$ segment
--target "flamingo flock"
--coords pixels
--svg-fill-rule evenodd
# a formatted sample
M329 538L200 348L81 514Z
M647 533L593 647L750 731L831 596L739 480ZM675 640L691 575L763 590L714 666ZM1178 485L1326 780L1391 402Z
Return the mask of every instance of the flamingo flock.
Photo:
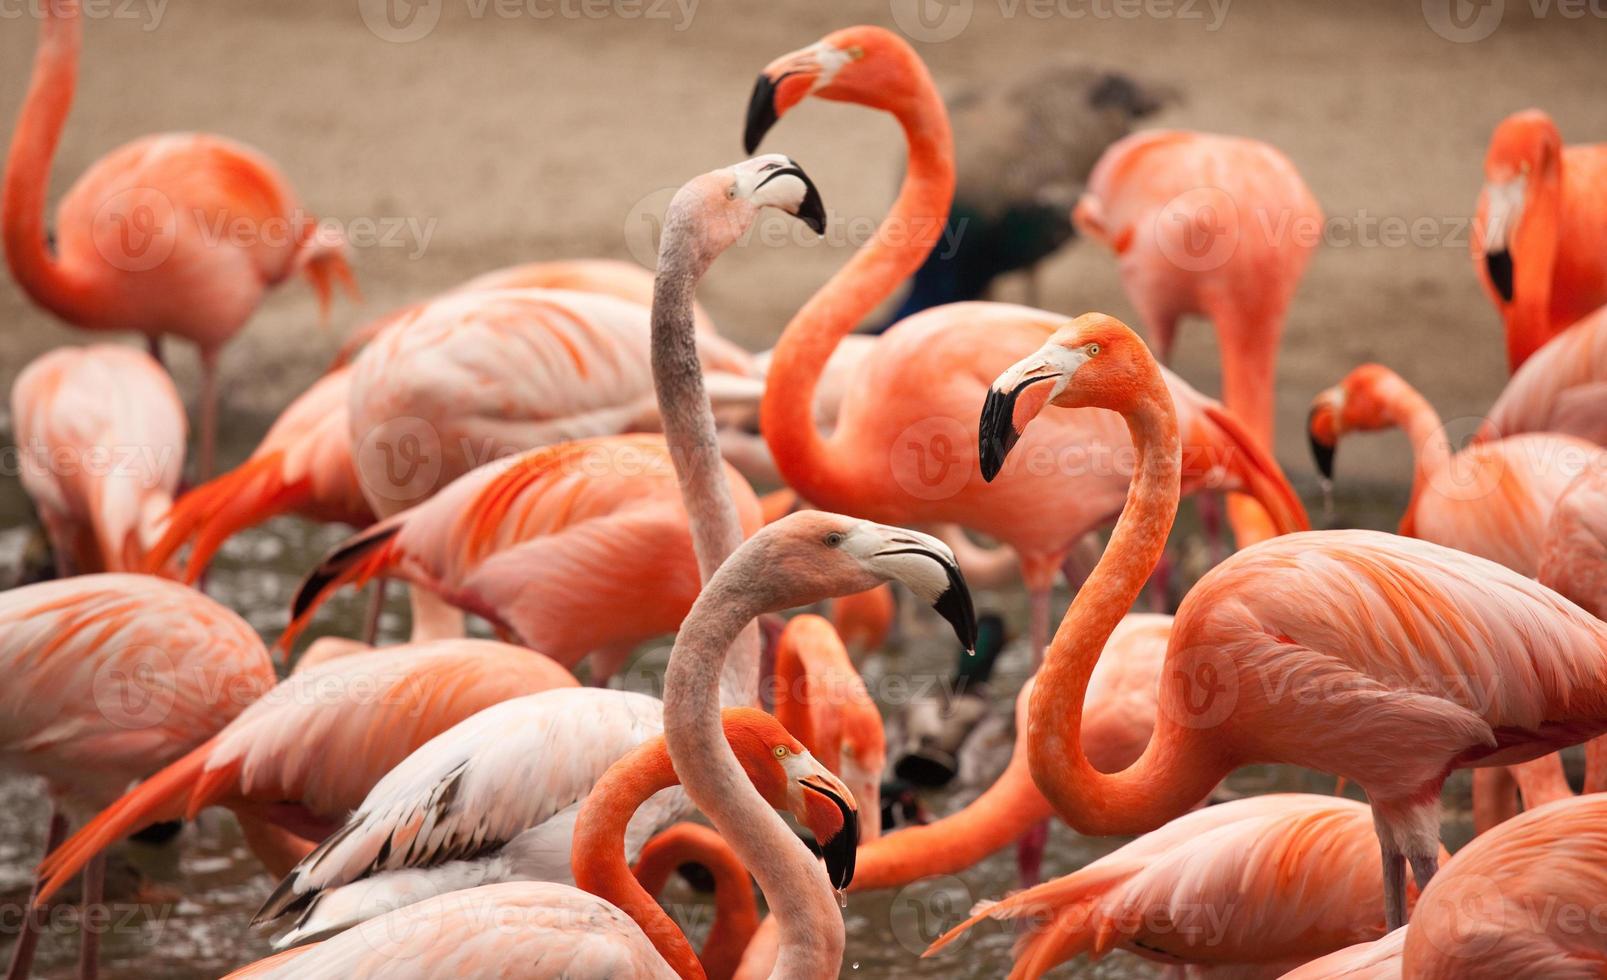
M210 134L153 135L110 152L78 179L47 219L50 166L72 102L85 19L78 0L44 0L32 78L6 159L0 215L9 270L23 294L59 321L103 336L48 352L18 373L9 398L20 480L49 544L54 578L0 593L0 771L38 783L50 817L11 940L6 980L25 980L79 877L78 977L98 977L108 851L153 826L226 812L263 876L251 929L277 950L230 977L831 978L857 969L844 920L856 897L961 874L1014 845L1022 889L989 895L921 937L927 964L972 976L968 939L1001 923L1015 932L1014 977L1117 954L1184 976L1586 978L1607 971L1607 431L1607 146L1569 145L1537 108L1494 122L1474 224L1475 275L1500 315L1512 377L1468 445L1457 447L1430 402L1387 364L1338 365L1306 417L1318 475L1333 479L1341 439L1394 427L1408 435L1410 491L1397 533L1312 526L1273 448L1278 350L1315 242L1266 233L1260 213L1321 223L1322 210L1290 157L1258 138L1130 125L1165 106L1124 76L1072 73L1107 128L1050 225L1103 245L1146 334L1103 312L1058 312L979 299L990 272L960 302L936 303L934 248L988 192L974 163L957 204L957 158L999 159L998 149L958 147L939 85L912 44L881 26L847 26L762 67L740 133L750 155L812 97L887 113L904 135L907 168L881 228L754 353L722 337L696 298L701 279L770 210L820 236L832 221L821 190L792 156L769 152L690 178L667 204L654 271L612 259L555 258L495 271L360 324L238 468L215 474L219 353L277 284L304 275L326 309L336 285L357 292L344 242L323 233L263 153ZM910 669L898 651L940 620L969 655L1003 620L975 606L967 575L993 593L1020 586L1028 598L1008 751L971 801L937 818L884 829L884 808L918 792L890 779L887 678ZM351 530L302 574L280 635L267 638L207 591L206 568L231 536L285 515ZM410 634L299 639L341 589L406 585ZM1167 550L1182 497L1195 495L1209 526L1215 494L1227 494L1236 550L1180 589ZM1166 366L1182 317L1211 319L1221 354L1222 399L1204 394ZM197 454L186 484L187 415L160 356L170 333L199 345L203 374ZM1264 763L1308 768L1353 791L1240 796L1223 781ZM1128 837L1072 873L1040 881L1053 825L1092 838ZM1452 853L1442 832L1442 789L1459 769L1472 769L1475 838ZM630 689L618 679L647 643L673 637L657 692ZM203 233L217 216L292 226L288 240L245 244ZM697 930L667 894L677 875L714 891L712 924ZM922 723L957 771L961 743L940 703ZM905 318L863 335L878 307L913 282ZM1577 793L1563 752L1580 744L1587 764ZM966 724L996 707L970 689ZM1071 602L1054 626L1054 588L1064 580Z

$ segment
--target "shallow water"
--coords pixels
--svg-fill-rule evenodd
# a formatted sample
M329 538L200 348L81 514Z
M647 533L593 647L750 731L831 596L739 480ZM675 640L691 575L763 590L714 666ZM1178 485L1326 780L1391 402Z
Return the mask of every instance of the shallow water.
M125 845L124 855L145 877L144 894L114 907L103 937L103 976L110 978L211 978L268 953L269 933L247 930L246 924L273 884L245 848L229 815L211 810L173 845ZM1013 934L989 924L941 957L921 961L918 952L980 899L1002 896L1017 884L1012 848L955 877L931 879L894 892L853 895L845 914L849 934L844 976L904 977L993 976L1007 973ZM207 591L236 610L267 638L278 636L298 576L343 535L341 531L283 518L237 537L225 547L208 578ZM31 868L42 846L45 806L33 781L0 777L0 957L6 957ZM952 638L937 623L923 617L897 653L874 660L866 667L871 688L890 702L903 687L887 678L901 677L918 685L950 676L955 656ZM39 947L37 977L73 977L78 933L71 909L59 910ZM1331 778L1285 767L1259 767L1242 771L1229 780L1229 789L1246 794L1293 790L1328 792ZM1068 873L1123 843L1124 839L1086 839L1057 824L1046 857L1045 875ZM1153 964L1119 952L1096 964L1081 959L1058 970L1056 976L1121 978L1157 976ZM1006 650L995 676L996 711L1006 717L1027 669L1025 642L1018 639ZM1341 502L1340 514L1351 524L1384 525L1401 504L1386 495ZM316 631L355 634L362 614L362 600L344 593L319 616ZM1465 778L1447 788L1447 844L1456 847L1467 838ZM649 647L625 674L627 686L650 691L661 674L665 647ZM978 606L1002 612L1018 632L1025 632L1025 596L1015 593L978 595ZM948 813L979 792L978 785L930 795L926 801L934 814ZM0 567L12 565L24 546L26 531L0 532ZM394 599L382 622L382 636L399 637L405 629L405 613ZM0 491L0 517L13 529L26 510L23 502ZM684 910L699 900L677 882L672 900ZM132 875L114 872L111 893L128 892ZM1186 526L1178 533L1185 553L1199 549Z

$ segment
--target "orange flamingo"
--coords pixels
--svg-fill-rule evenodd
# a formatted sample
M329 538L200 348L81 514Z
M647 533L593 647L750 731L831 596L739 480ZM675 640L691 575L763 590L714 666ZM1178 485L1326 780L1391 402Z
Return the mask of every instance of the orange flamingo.
M1155 733L1138 761L1115 774L1097 771L1081 749L1080 725L1087 682L1106 638L1133 601L1164 546L1178 503L1180 448L1175 411L1157 364L1136 334L1112 317L1087 313L996 380L983 409L982 472L995 475L1020 433L1046 405L1097 406L1120 415L1131 429L1139 458L1131 493L1104 555L1061 623L1034 689L1029 716L1029 758L1034 779L1063 819L1083 834L1143 833L1183 813L1235 767L1254 762L1286 762L1341 776L1363 787L1372 805L1383 854L1387 922L1392 929L1405 921L1404 858L1423 887L1437 867L1439 790L1452 768L1520 763L1607 731L1607 626L1554 592L1498 564L1430 543L1367 531L1311 532L1269 540L1235 554L1200 580L1179 608L1163 668Z
M1181 817L1070 874L985 906L933 943L924 955L935 956L984 919L1028 921L1017 946L1013 980L1035 979L1060 963L1085 954L1096 960L1117 948L1169 966L1286 968L1360 941L1381 938L1386 931L1381 909L1383 883L1373 822L1367 804L1336 797L1302 794L1272 794L1207 807Z
M634 815L657 792L677 785L678 779L661 735L648 740L613 764L585 797L573 837L573 875L589 892L551 882L505 882L451 892L389 913L362 929L353 929L318 944L278 955L230 976L431 977L453 975L559 978L622 976L703 978L704 971L685 936L632 874L626 859L626 837ZM855 809L845 790L774 718L753 708L732 708L719 715L722 740L739 764L740 775L768 807L787 810L810 827L824 848L855 833Z
M1607 797L1596 795L1561 800L1528 812L1475 839L1452 858L1422 893L1401 953L1401 976L1434 980L1451 977L1466 980L1520 976L1575 977L1599 976L1607 956L1607 939L1599 928L1585 925L1607 887Z
M1515 371L1474 438L1483 441L1529 432L1559 432L1607 445L1607 306L1558 333Z
M1310 961L1282 975L1284 980L1398 980L1402 977L1401 958L1409 928L1395 930L1376 940L1350 946Z
M681 822L663 831L646 844L631 871L648 895L660 895L672 872L687 864L699 865L708 872L714 889L714 918L698 957L708 980L732 980L741 955L759 924L758 908L747 871L718 834L706 825Z
M282 876L311 849L311 843L285 854L272 848L276 840L258 828L273 825L306 840L319 841L360 805L378 780L425 742L482 709L522 695L576 686L573 676L550 659L526 649L483 640L461 639L399 646L344 656L313 667L303 667L248 707L213 737L121 796L47 857L40 867L41 900L47 899L103 848L146 824L194 817L205 807L226 806L240 817L250 842L268 845L258 851L273 874ZM327 759L342 759L340 766L323 765Z
M1514 372L1537 350L1561 330L1607 303L1607 148L1607 144L1565 146L1552 118L1535 108L1510 115L1495 128L1484 162L1485 181L1477 203L1471 246L1476 273L1504 321L1509 369Z
M76 573L134 571L142 568L182 476L186 423L183 407L167 373L146 354L125 347L98 345L55 350L33 361L18 376L11 391L11 408L21 482L36 506L51 543L58 577ZM159 570L166 562L151 562Z
M845 644L832 623L818 616L806 614L790 619L775 648L771 703L776 717L831 771L845 782L864 811L878 816L862 826L862 841L871 841L880 835L880 786L886 763L886 743L881 714L848 654Z
M1405 431L1415 454L1411 498L1398 532L1494 560L1526 576L1535 576L1541 564L1547 532L1558 500L1574 479L1587 470L1607 470L1607 454L1596 445L1574 437L1545 432L1523 434L1474 444L1456 453L1438 415L1425 398L1398 375L1379 364L1366 364L1355 369L1339 384L1315 396L1309 413L1308 431L1316 463L1324 479L1332 479L1337 444L1346 434L1398 427Z
M94 163L62 197L56 213L53 252L44 221L48 175L75 90L82 30L80 4L74 0L45 2L38 53L8 158L0 207L6 256L14 278L37 304L69 324L91 330L129 330L146 334L156 355L162 335L176 333L200 348L202 380L199 475L203 480L211 475L217 416L217 358L222 347L244 326L270 289L295 274L306 275L326 309L336 281L355 291L341 242L323 233L272 162L252 148L209 134L181 133L146 137L119 148Z
M274 671L261 641L241 618L197 591L149 576L104 573L26 586L0 594L0 689L0 768L44 778L52 806L46 841L47 854L65 837L68 808L98 809L115 799L130 782L156 771L213 736L274 683ZM32 913L24 918L7 975L9 980L27 977L41 924ZM91 908L101 902L105 863L97 858L86 866L83 902ZM80 973L93 977L98 957L98 931L86 928L82 935ZM41 882L36 881L31 906L37 903Z
M905 41L881 27L855 27L834 32L819 42L774 60L761 74L751 97L745 139L751 150L777 119L808 96L856 103L891 113L905 130L909 163L899 195L876 235L792 318L774 352L761 407L762 430L785 481L814 505L892 523L963 524L1017 549L1034 603L1032 642L1039 651L1047 632L1049 587L1068 552L1085 533L1116 516L1126 489L1131 448L1123 428L1096 412L1053 412L1024 455L1030 459L993 484L973 478L974 406L996 373L1043 342L1060 318L1028 308L992 303L958 303L926 310L889 328L855 373L832 435L823 437L812 416L818 382L838 342L920 265L938 239L954 192L953 156L946 111L926 67ZM1244 490L1262 502L1282 532L1307 527L1304 511L1276 464L1242 423L1171 375L1166 379L1183 415L1189 458L1187 489Z

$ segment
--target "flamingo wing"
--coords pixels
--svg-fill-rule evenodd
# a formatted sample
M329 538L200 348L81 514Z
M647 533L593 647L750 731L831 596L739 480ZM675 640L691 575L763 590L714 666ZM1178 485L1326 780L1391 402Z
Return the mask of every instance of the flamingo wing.
M1518 368L1490 411L1478 435L1482 441L1528 432L1560 432L1607 446L1607 308L1572 324L1533 354Z

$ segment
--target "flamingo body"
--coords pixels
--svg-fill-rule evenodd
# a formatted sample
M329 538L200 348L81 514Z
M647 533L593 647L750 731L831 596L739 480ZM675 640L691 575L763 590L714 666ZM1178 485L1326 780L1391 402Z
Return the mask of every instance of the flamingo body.
M1529 432L1554 432L1572 435L1607 446L1607 307L1565 328L1531 356L1513 374L1476 435L1480 441Z

